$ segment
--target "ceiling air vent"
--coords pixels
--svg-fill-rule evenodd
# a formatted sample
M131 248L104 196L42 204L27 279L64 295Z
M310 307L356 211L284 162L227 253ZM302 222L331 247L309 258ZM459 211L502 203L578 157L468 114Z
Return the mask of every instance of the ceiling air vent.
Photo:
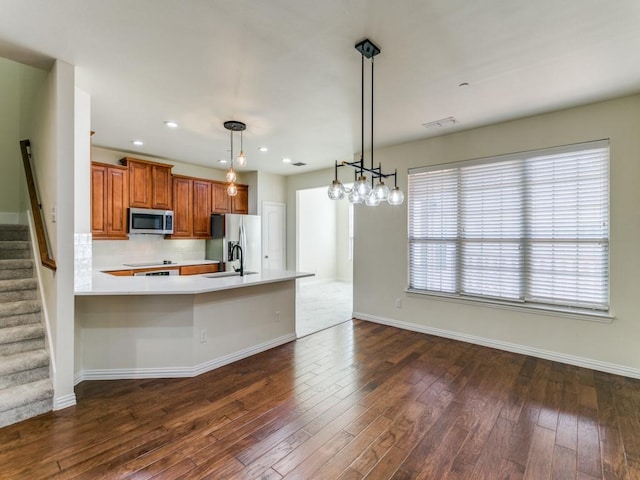
M296 162L291 164L291 165L298 167L304 166L308 164L301 162Z
M426 128L443 127L451 126L456 124L459 123L453 116L450 116L442 119L422 124L422 126Z

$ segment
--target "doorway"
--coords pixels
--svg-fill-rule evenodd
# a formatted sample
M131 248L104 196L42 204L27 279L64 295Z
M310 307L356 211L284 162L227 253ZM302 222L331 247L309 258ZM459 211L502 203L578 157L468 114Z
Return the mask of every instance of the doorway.
M314 277L299 279L297 283L296 302L296 332L299 337L330 327L351 319L353 308L353 257L352 253L353 237L353 208L348 202L332 201L327 196L325 187L310 189L298 190L296 200L297 224L296 241L296 271L315 273Z

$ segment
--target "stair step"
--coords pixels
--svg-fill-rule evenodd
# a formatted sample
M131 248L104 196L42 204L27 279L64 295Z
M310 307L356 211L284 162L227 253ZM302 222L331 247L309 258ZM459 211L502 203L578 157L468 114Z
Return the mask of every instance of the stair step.
M30 243L27 241L0 241L0 259L23 259L30 258L31 254L30 247Z
M4 292L13 291L33 289L37 288L37 282L35 278L25 278L23 279L18 279L4 280L0 279L0 292Z
M25 241L29 239L29 231L28 226L24 225L8 224L0 225L0 241L5 241L20 240Z
M5 317L0 317L0 328L14 327L17 326L35 324L40 324L41 320L39 308L38 304L38 311L31 313L27 313Z
M40 303L36 300L24 300L20 301L15 301L3 303L0 303L0 326L5 326L3 320L4 317L14 317L12 316L27 314L40 312Z
M31 278L33 277L33 259L0 259L0 280Z
M0 328L0 356L5 356L27 351L40 349L44 349L44 330L41 324L33 324L4 328Z
M44 350L37 350L35 351L23 352L3 357L0 363L0 390L22 384L30 383L36 381L48 378L49 374L49 360L48 353Z
M50 379L45 379L0 390L0 427L8 425L52 410L53 387Z

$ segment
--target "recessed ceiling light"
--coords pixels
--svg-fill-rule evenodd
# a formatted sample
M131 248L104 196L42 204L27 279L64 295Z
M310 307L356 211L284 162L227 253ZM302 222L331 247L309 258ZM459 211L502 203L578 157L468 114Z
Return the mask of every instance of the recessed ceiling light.
M225 159L220 159L219 162L221 164L226 164L228 161Z
M268 151L268 147L264 146L262 146L257 149L262 152L266 152Z
M169 128L178 128L178 123L173 121L165 121L164 124Z
M133 140L131 143L136 146L140 146L144 145L144 142L140 140Z
M289 158L283 158L282 161L284 163L291 163L291 159Z

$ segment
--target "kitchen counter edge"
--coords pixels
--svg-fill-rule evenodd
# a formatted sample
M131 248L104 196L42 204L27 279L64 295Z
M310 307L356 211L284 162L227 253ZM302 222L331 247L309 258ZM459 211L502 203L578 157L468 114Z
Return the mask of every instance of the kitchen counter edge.
M205 275L171 276L144 276L122 277L113 276L101 271L94 271L90 282L76 287L75 296L144 295L163 295L167 294L182 295L190 295L241 288L271 283L294 280L300 278L314 276L313 273L290 271L266 271L261 273L234 277L210 278Z

